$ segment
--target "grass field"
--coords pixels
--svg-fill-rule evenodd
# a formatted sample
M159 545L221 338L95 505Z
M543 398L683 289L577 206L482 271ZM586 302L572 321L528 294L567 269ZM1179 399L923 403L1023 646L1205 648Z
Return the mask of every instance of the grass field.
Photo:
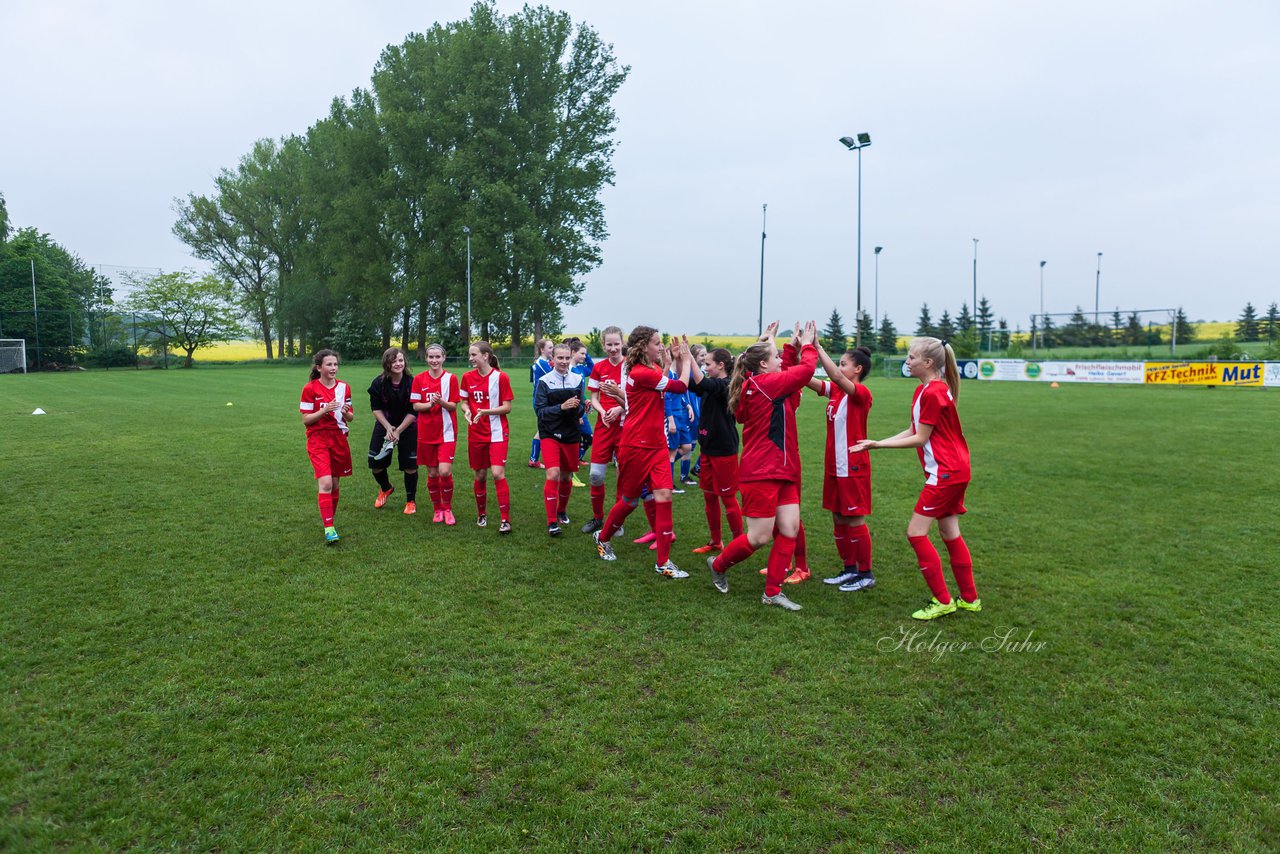
M295 403L306 369L255 366L0 377L0 501L5 543L0 576L0 850L396 850L1275 850L1279 845L1280 625L1274 548L1280 395L1274 390L966 384L960 406L976 465L964 524L985 609L918 626L907 617L927 596L902 532L920 482L914 453L883 451L874 458L877 589L845 595L812 580L792 592L805 610L790 614L759 606L761 556L731 572L731 595L718 595L688 550L706 539L698 495L676 496L676 559L694 572L687 582L658 579L648 550L620 544L617 564L598 562L585 536L545 537L538 472L512 465L515 534L475 529L465 475L458 477L456 529L401 514L399 493L379 512L367 473L344 483L337 547L324 547ZM823 419L816 399L800 409L806 472L805 516L816 576L835 568L828 522L818 508ZM911 383L875 378L872 434L887 435L904 424ZM532 433L526 383L517 375L516 436ZM352 441L359 462L371 420L362 410ZM581 523L588 498L577 490L569 514ZM363 389L372 369L355 367L344 378Z

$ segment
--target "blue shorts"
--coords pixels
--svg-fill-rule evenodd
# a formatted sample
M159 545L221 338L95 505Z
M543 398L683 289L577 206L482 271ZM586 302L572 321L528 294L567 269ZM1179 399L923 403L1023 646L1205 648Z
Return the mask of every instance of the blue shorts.
M667 432L667 442L669 450L674 450L683 445L692 445L696 440L696 433L692 426L687 419L676 416L676 426L677 428L675 433Z

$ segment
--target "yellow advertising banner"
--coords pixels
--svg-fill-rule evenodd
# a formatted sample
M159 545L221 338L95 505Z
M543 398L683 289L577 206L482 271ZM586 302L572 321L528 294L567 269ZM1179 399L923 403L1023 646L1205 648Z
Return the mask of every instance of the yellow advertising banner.
M1145 362L1144 366L1145 384L1180 384L1227 386L1263 386L1265 364L1260 362Z

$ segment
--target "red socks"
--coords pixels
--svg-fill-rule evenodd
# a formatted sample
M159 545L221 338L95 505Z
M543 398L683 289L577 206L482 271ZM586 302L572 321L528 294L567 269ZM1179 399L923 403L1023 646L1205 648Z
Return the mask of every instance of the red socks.
M850 552L860 572L867 573L872 572L872 539L866 523L856 527L850 526L846 528L846 539L850 547Z
M959 588L961 597L967 602L974 602L978 597L973 575L972 559L969 551L962 537L958 537L953 540L944 540L944 544L949 552L949 559L953 576Z
M657 542L657 565L662 566L668 561L673 537L673 516L671 502L659 502L655 500L653 503L655 507Z
M642 500L642 502L649 526L650 530L656 534L657 530L656 511L655 506L656 500L651 498L647 500Z
M441 510L451 510L454 485L453 475L443 475L439 477Z
M331 492L332 508L335 513L338 506L340 495L339 486L335 477L334 485Z
M332 493L318 493L318 505L324 527L330 527L334 525L334 503Z
M443 510L443 506L441 498L441 477L428 475L428 492L434 510L438 511Z
M557 511L560 498L559 480L544 480L544 502L547 521L549 525L555 524L557 520Z
M722 542L722 537L720 503L718 497L712 493L703 492L704 508L710 534L710 540L713 544Z
M478 515L482 516L486 515L487 499L487 480L477 480L473 482L473 488L477 509Z
M495 478L495 488L501 521L509 521L510 514L509 489L507 480L504 476L503 478Z
M592 512L592 518L597 519L603 519L604 513L604 504L606 492L604 484L592 484L590 487L590 492Z
M724 504L726 516L731 533L734 538L741 536L744 532L742 511L736 497L732 495L730 495L722 499Z
M559 482L559 496L557 512L561 514L567 513L567 507L573 488L572 480L563 480Z
M625 518L636 508L620 498L612 507L602 529L599 534L600 542L608 542L623 525Z
M740 534L734 538L716 558L712 565L717 572L723 572L748 558L755 551L744 534Z
M797 567L807 567L807 543L804 525L801 521L799 526L797 538L795 538L794 553L794 557Z
M928 536L912 537L908 536L909 543L915 551L922 574L933 596L944 605L952 601L943 575L940 556L931 542Z
M767 563L765 596L776 596L781 590L780 586L789 569L796 550L797 538L790 537L775 533L774 539Z

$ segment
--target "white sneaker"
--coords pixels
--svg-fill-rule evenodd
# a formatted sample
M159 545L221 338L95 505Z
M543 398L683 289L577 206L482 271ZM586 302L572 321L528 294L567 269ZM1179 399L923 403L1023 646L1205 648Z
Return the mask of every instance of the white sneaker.
M669 560L665 564L659 565L655 565L655 572L667 578L676 579L681 579L689 577L687 572L681 570L673 561Z
M825 578L823 581L824 584L833 585L843 585L853 580L858 577L859 573L856 569L846 569L836 576Z
M780 592L774 596L762 595L761 603L768 606L776 606L791 611L797 611L802 609L802 606L792 601L783 593Z
M715 589L724 594L729 593L729 584L727 576L727 572L717 572L714 567L715 556L709 556L706 561L707 565L711 572L711 576Z

